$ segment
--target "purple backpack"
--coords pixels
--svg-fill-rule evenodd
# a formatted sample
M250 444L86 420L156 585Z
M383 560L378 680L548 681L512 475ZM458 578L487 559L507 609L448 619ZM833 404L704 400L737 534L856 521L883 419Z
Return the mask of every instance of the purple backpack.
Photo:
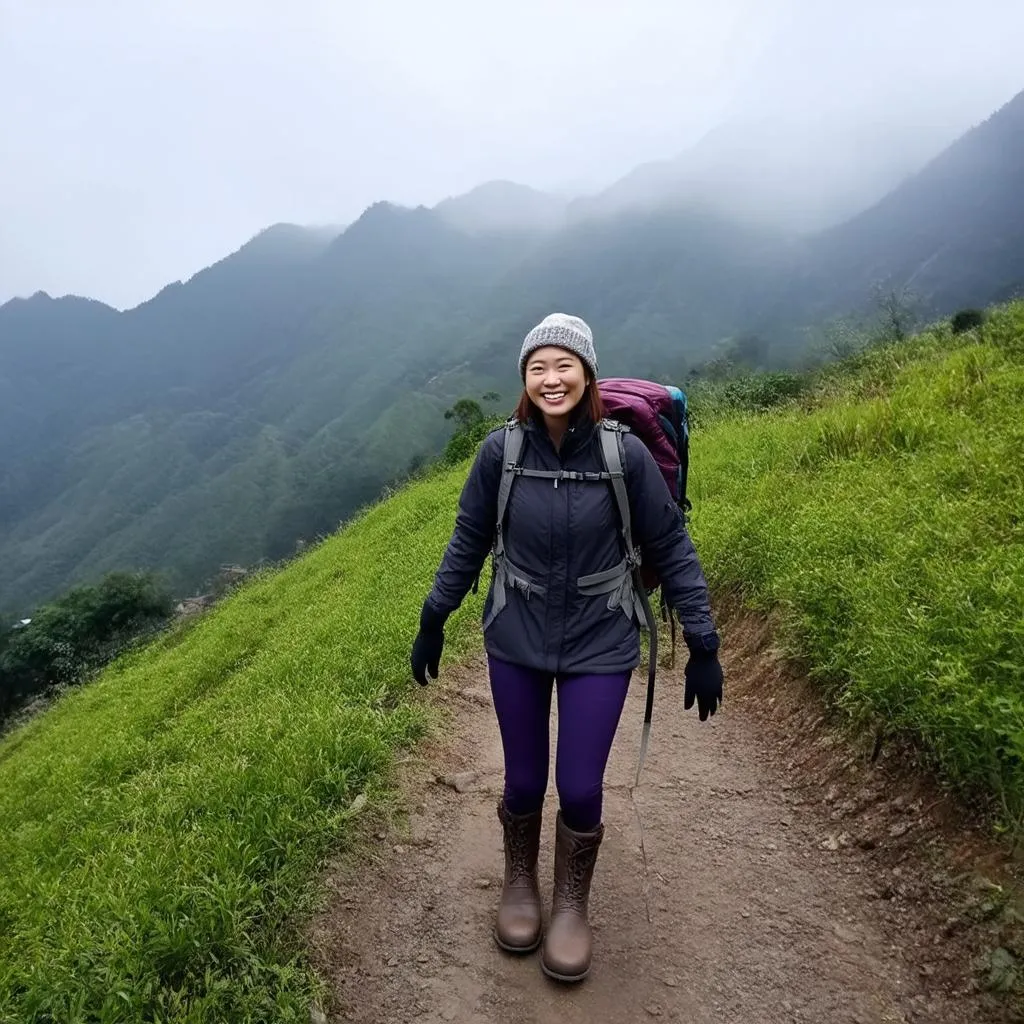
M677 387L632 378L609 378L598 381L598 390L605 405L607 417L627 426L648 448L665 479L672 497L685 515L691 507L686 494L689 432L687 399L685 393ZM648 567L642 567L642 576L648 591L658 586L657 575Z

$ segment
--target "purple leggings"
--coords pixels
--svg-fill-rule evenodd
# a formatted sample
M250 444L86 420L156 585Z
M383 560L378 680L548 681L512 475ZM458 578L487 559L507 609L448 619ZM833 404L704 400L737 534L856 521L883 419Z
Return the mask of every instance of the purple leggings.
M556 783L562 816L570 829L589 832L602 821L603 778L612 743L624 705L631 672L615 674L565 675L557 677L558 733L556 756ZM547 787L549 766L550 713L552 686L557 680L549 674L489 657L490 684L503 745L505 768L504 799L513 814L528 814L542 807Z

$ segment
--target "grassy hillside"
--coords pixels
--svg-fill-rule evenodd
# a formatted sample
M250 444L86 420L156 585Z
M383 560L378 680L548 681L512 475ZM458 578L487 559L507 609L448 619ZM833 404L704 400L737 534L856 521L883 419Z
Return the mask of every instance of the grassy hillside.
M1024 459L1024 303L998 310L981 332L954 336L943 327L893 347L869 351L820 381L811 398L780 415L728 419L695 439L693 528L706 569L718 588L735 588L751 605L780 612L788 640L849 714L913 737L949 781L1000 800L1006 825L1019 829L1024 821Z
M306 887L322 857L342 839L355 796L377 784L395 748L414 739L425 722L419 688L411 681L407 659L419 608L452 525L459 471L403 492L277 575L258 580L191 627L124 661L0 745L0 1021L307 1021L311 985L287 922L311 895ZM478 596L453 621L446 658L457 658L472 641Z
M394 751L422 733L430 703L409 678L407 659L417 613L453 522L464 466L411 486L284 570L251 583L205 618L120 663L0 744L0 1021L306 1021L313 985L292 925L308 907L321 860L351 834L349 820L358 794L379 792ZM1024 798L1024 542L1021 452L1024 447L1024 304L1000 310L980 333L955 337L942 329L895 348L873 350L819 380L798 406L772 413L720 420L694 434L691 470L695 538L713 584L780 613L786 637L851 715L884 722L915 737L948 779L1003 799L1008 821L1019 827ZM479 595L468 602L448 630L447 665L479 643Z

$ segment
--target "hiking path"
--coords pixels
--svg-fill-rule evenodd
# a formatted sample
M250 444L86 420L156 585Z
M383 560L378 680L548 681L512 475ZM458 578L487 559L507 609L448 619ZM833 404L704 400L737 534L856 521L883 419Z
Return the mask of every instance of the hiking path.
M542 976L537 954L515 958L497 949L491 933L503 872L501 833L495 811L502 783L502 753L483 661L455 668L442 662L442 678L425 689L423 698L449 702L451 730L416 750L402 772L411 814L401 824L376 833L371 864L337 863L328 880L333 896L310 930L315 959L334 996L325 1019L379 1024L401 1021L460 1024L685 1021L689 1024L868 1024L981 1022L1003 1020L970 981L971 934L940 896L957 869L913 789L893 791L899 776L848 753L822 722L805 688L781 671L760 625L735 626L723 650L727 701L706 724L682 710L681 665L660 670L652 737L639 787L634 788L646 676L635 674L606 777L605 834L590 898L595 941L592 973L581 985L560 985ZM550 899L554 789L552 764L540 866L545 913Z

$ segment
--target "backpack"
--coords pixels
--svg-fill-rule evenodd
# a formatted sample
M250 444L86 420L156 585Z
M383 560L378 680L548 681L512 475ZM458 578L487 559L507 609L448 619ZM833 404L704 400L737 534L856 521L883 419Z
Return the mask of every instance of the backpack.
M640 438L651 453L685 519L691 509L687 493L689 446L689 420L686 394L678 387L629 378L609 378L598 382L598 389L605 406L607 416L627 427ZM642 566L641 575L647 592L655 590L660 582L653 567Z
M657 625L648 596L661 583L652 567L643 567L642 554L633 542L627 489L622 433L634 432L651 453L684 517L691 507L686 494L689 432L688 411L685 393L677 387L629 378L611 378L599 381L598 388L606 408L606 418L600 423L603 473L525 470L519 463L524 433L513 419L505 427L503 470L498 494L495 539L492 555L496 588L493 615L505 604L504 584L516 587L519 582L506 563L503 538L504 520L512 485L517 475L538 476L555 480L572 479L610 483L618 509L624 549L624 560L616 568L577 580L581 593L595 595L609 593L609 607L621 606L629 616L635 612L649 632L649 667L645 714L637 774L638 784L651 728L658 649ZM669 620L675 649L675 622L662 595L661 614Z

